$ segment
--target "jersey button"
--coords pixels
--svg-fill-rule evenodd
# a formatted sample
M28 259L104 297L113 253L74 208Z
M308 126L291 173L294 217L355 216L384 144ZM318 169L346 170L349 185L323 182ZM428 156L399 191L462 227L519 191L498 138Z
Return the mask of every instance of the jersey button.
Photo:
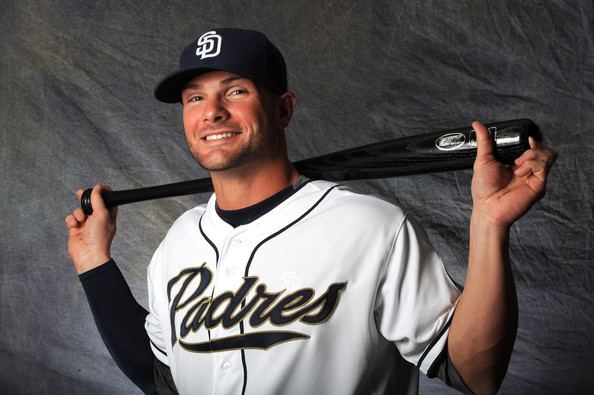
M222 368L224 371L228 371L232 367L232 363L230 362L225 362L222 364Z

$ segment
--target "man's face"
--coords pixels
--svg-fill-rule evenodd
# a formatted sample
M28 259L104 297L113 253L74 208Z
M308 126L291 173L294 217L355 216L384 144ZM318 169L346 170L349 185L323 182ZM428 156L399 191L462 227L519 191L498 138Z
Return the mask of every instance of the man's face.
M252 80L235 74L223 71L213 71L198 76L191 80L182 91L183 121L188 145L194 157L202 167L209 171L222 171L270 159L278 152L281 134L276 124L278 113L275 99L272 94L258 88Z

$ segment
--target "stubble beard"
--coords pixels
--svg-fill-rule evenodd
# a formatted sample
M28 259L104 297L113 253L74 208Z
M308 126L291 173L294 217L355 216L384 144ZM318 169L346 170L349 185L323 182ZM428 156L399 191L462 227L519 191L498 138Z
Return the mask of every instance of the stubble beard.
M191 149L192 154L197 163L204 169L210 172L223 171L238 167L239 166L248 162L251 155L251 150L243 149L239 151L220 159L214 160L203 160L197 151Z
M236 168L257 160L273 156L277 142L271 132L266 132L270 134L266 136L258 134L256 139L243 144L227 154L217 154L215 158L202 158L198 149L190 146L190 150L197 163L204 169L209 172L215 172L224 171ZM266 139L271 140L266 142Z

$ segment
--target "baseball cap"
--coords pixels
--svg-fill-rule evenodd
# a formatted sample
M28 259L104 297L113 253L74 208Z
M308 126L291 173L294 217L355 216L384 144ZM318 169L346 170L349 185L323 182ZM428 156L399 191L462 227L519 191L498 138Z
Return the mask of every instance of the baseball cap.
M158 83L154 91L155 97L160 101L167 103L181 102L181 89L193 78L208 71L219 70L231 72L265 84L279 93L287 92L286 64L281 53L267 38L263 33L253 30L230 28L216 28L204 33L186 47L181 54L178 70L168 75Z

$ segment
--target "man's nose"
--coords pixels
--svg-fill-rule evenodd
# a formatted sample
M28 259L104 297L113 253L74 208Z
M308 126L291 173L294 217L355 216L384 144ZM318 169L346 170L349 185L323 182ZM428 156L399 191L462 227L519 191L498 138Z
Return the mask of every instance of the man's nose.
M212 99L207 99L207 101L204 108L203 119L204 122L214 123L226 120L230 116L224 104L220 98L210 98Z

